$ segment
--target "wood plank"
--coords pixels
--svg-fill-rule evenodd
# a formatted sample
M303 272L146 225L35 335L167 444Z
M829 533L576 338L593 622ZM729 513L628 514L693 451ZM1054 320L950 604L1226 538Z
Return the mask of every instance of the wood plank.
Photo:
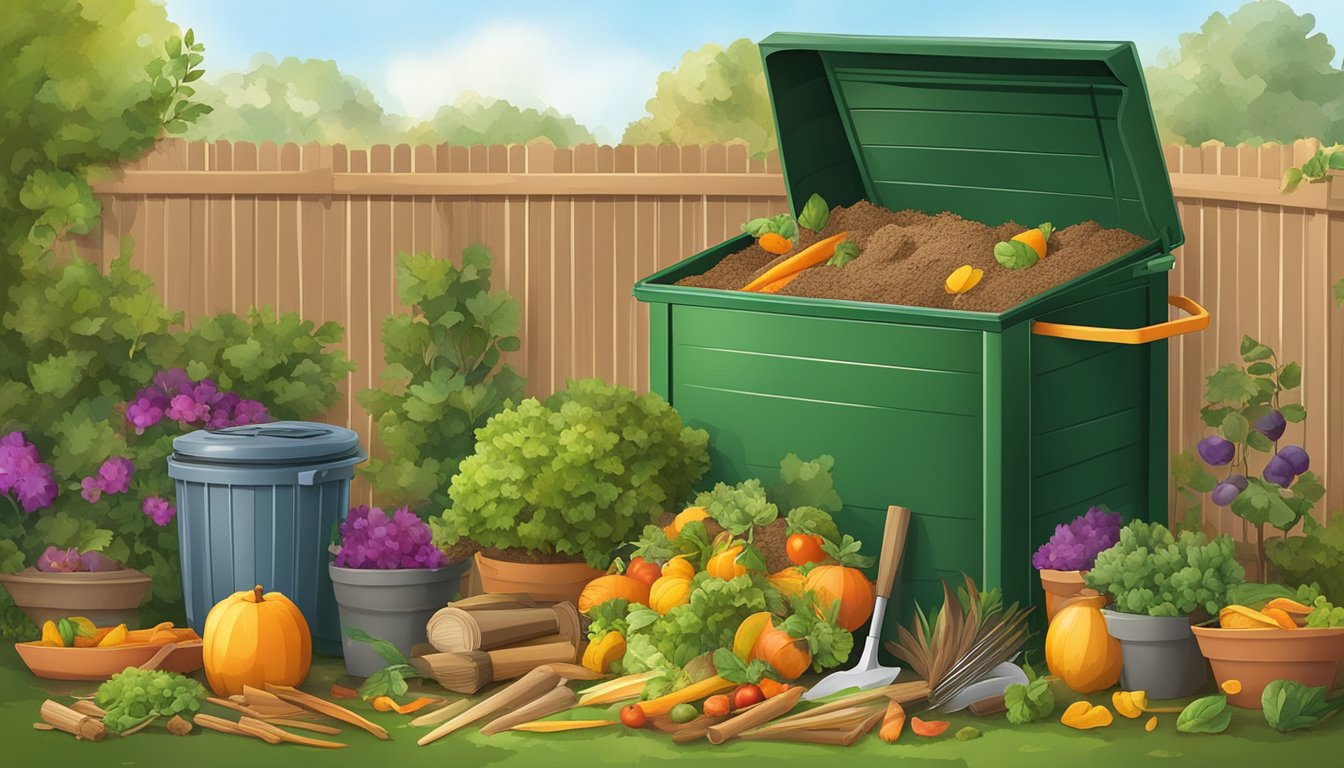
M207 283L208 291L208 311L212 314L237 311L235 300L233 261L234 257L233 238L234 233L233 196L211 196L209 200L208 220L209 238ZM233 147L228 141L217 141L212 144L211 168L217 172L230 172L233 167Z
M614 363L614 383L628 387L636 386L635 364L632 358L637 330L634 305L624 300L622 293L634 281L636 250L638 246L636 227L636 198L632 195L616 196L614 213L615 233L614 253L615 261L613 292L613 322L615 330ZM615 173L628 175L636 172L636 148L628 145L615 146Z
M532 323L532 316L539 311L534 294L538 286L534 286L529 279L528 196L521 192L505 199L506 229L503 265L506 289L510 291L522 306L521 329L521 347L513 363L527 379L527 395L546 395L547 383L539 379L531 365L534 345L545 343L528 333ZM506 169L515 172L525 172L527 167L527 148L521 145L505 147ZM493 155L491 171L496 170Z
M552 284L552 325L550 330L553 346L551 360L551 388L556 391L564 387L568 379L580 377L575 368L574 345L576 303L574 293L576 276L573 234L573 195L552 197ZM569 174L573 172L573 151L568 148L555 150L553 171L558 174Z
M299 196L298 219L299 248L295 254L299 261L300 284L300 301L298 310L304 318L319 324L333 318L325 308L324 265L340 252L334 250L328 251L324 241L326 230L324 219L327 207L324 198L314 195ZM323 159L323 147L315 142L302 145L300 157L301 170L330 167Z
M595 201L594 210L594 367L595 374L608 382L614 382L617 376L616 361L617 327L615 281L617 252L616 247L616 199L604 197ZM615 169L615 148L603 145L597 148L596 157L598 173L614 174Z
M658 197L642 196L636 198L636 244L631 254L633 270L627 283L616 286L621 298L631 308L634 330L629 349L632 386L637 392L646 392L649 387L648 344L649 330L649 310L647 305L636 300L631 292L636 281L656 271L659 237ZM657 173L661 162L659 147L652 145L642 145L636 149L636 173Z
M555 282L553 278L553 243L552 218L553 196L532 195L526 198L525 211L526 240L525 281L527 299L523 335L523 349L533 394L544 396L556 390L555 379ZM528 174L551 174L554 169L555 148L547 141L536 141L524 146Z
M232 197L233 220L232 243L233 249L231 261L233 292L233 304L237 312L246 312L257 304L256 281L257 203L255 194L239 194ZM258 166L257 146L250 142L234 142L232 146L232 162L234 169L255 170Z
M509 273L509 207L505 198L491 198L479 204L483 228L482 242L493 254L492 283L494 290L508 290L510 286ZM508 151L506 146L485 146L479 145L471 148L470 159L470 176L491 172L507 172L509 165ZM525 354L521 349L502 355L502 360L521 372L520 362ZM511 292L525 314L524 298L519 292ZM519 327L521 331L523 321L521 317Z
M345 331L337 347L350 359L352 350L350 334L351 320L348 291L348 278L351 267L349 242L347 236L349 197L331 196L318 199L321 212L322 233L321 270L321 298L324 321L337 321ZM326 418L338 424L350 423L350 402L353 398L349 375L336 384L341 400L327 413ZM349 168L349 156L345 145L338 144L330 146L323 146L319 160L320 166L343 172Z
M415 212L414 198L408 194L398 194L392 198L392 251L393 259L389 276L390 299L392 310L399 312L409 312L409 308L403 305L397 297L395 285L396 265L402 254L411 254L416 251L414 242L415 230L414 216ZM410 177L413 171L413 153L410 145L400 144L393 148L393 172L404 177Z
M433 196L419 193L412 201L412 243L409 250L416 253L430 253L442 259L442 255L435 252L434 243L435 221L436 217ZM437 161L434 147L426 145L418 145L412 151L412 171L416 176L437 173Z
M299 199L293 195L280 195L278 199L277 262L277 313L301 312L303 286L301 280L301 259L299 237ZM282 171L297 172L301 166L301 149L296 143L286 143L280 147L280 167Z
M209 204L205 196L197 192L186 196L188 215L189 239L185 242L174 243L180 254L197 255L196 258L175 258L177 262L192 262L181 266L187 268L188 315L193 316L213 314L213 305L207 297L211 256L210 250L211 240L208 220ZM193 142L185 144L187 167L190 171L207 172L209 143Z
M349 307L349 322L346 328L352 360L357 365L356 370L347 376L348 392L355 393L371 386L370 363L381 346L374 331L376 327L371 321L371 303L370 270L371 257L370 234L370 216L371 202L368 196L356 195L349 198L349 224L347 292ZM358 434L362 445L371 446L371 418L351 396L347 401L349 417L348 426ZM364 172L369 168L369 151L361 149L349 151L349 167L351 172ZM352 498L371 498L371 492L365 480L357 477L355 482L360 485L352 487Z
M1328 196L1329 185L1305 183L1293 192L1286 195L1280 191L1280 183L1278 179L1230 176L1222 174L1171 173L1171 183L1174 196L1179 199L1206 199L1230 202L1304 208L1310 210L1328 210L1331 205ZM1237 152L1236 148L1224 148L1230 152Z
M187 257L191 252L191 203L189 198L184 196L171 196L166 199L163 210L164 222L164 236L162 257L164 296L165 303L172 309L185 310L185 324L189 328L194 317L202 313L200 305L192 305L191 283L193 270L192 259ZM164 157L172 168L186 170L189 162L186 142L176 139L163 142Z
M279 279L279 196L275 194L264 194L257 197L257 214L256 268L255 275L257 305L277 315L279 311L279 289L277 283ZM258 167L263 170L276 171L280 166L280 146L270 142L263 142L258 149Z
M571 255L572 293L572 313L573 323L571 333L573 375L582 378L599 376L595 366L596 341L595 336L595 283L597 279L595 224L595 198L591 196L574 196L572 208L572 230L573 250ZM573 164L575 172L590 173L596 170L597 148L592 144L584 144L573 148Z
M395 266L394 230L393 226L395 201L388 195L370 196L369 209L369 249L368 272L369 297L367 314L359 318L366 324L369 341L369 355L363 367L367 374L365 386L372 388L378 385L385 363L383 359L380 333L383 320L392 313ZM392 146L381 144L371 148L369 158L371 172L390 172L394 161ZM370 455L382 455L382 444L370 417L369 434Z

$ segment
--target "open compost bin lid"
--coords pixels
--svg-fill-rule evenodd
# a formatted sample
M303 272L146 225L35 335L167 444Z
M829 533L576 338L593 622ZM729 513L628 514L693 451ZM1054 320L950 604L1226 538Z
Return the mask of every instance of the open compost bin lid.
M892 210L949 211L994 226L1010 219L1029 227L1048 220L1058 228L1089 219L1160 242L1167 253L1184 241L1137 54L1133 43L812 35L781 33L768 36L760 46L776 121L781 162L794 214L813 192L832 205L848 205L865 198Z
M289 465L305 463L317 463L356 455L361 451L357 434L346 428L326 424L296 421L282 421L263 424L247 425L216 429L198 430L173 439L175 458L197 463Z

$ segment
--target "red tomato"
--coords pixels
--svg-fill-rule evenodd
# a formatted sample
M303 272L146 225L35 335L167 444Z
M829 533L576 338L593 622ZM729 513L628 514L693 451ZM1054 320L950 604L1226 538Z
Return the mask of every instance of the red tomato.
M754 684L742 684L733 690L731 697L731 704L733 709L741 709L755 704L765 700L765 696L760 687Z
M645 560L640 557L634 557L626 568L625 574L648 586L661 577L661 569L659 565Z
M786 542L786 550L790 561L799 566L814 562L821 562L825 560L826 556L822 548L823 538L815 534L796 533L789 536Z
M647 720L646 716L641 707L636 704L632 704L622 708L619 715L621 722L626 726L630 728L641 728L646 724Z

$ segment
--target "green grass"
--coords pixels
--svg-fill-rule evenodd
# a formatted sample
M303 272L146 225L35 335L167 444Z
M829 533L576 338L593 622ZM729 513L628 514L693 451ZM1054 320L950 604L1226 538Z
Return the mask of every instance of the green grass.
M1013 727L1000 716L984 719L958 714L946 736L933 740L916 738L907 730L897 745L887 745L871 735L847 750L812 745L731 742L716 748L708 744L676 745L664 735L649 731L631 732L618 725L607 730L554 734L503 734L486 738L470 727L423 749L414 744L423 731L407 726L408 717L374 712L360 702L353 707L390 730L392 742L383 742L350 727L340 737L350 748L330 751L289 745L274 746L208 731L177 738L153 727L126 739L111 738L99 743L78 742L66 734L33 731L32 726L43 698L92 693L94 685L43 680L30 676L11 647L0 649L0 765L173 766L177 768L255 768L304 765L391 768L407 765L429 765L459 768L490 765L559 767L636 765L722 766L725 762L758 765L803 759L813 765L888 766L891 758L900 758L902 768L969 766L1048 766L1060 768L1132 768L1139 764L1291 768L1336 765L1344 751L1344 718L1335 718L1313 731L1281 735L1267 727L1258 711L1237 710L1229 731L1220 735L1186 735L1174 730L1175 715L1162 715L1159 730L1146 734L1141 722L1119 718L1112 727L1086 732L1073 731L1057 723L1057 717L1027 727ZM305 688L321 694L337 681L349 684L337 659L317 659ZM963 725L974 725L985 734L977 740L958 742L950 736ZM580 717L615 718L615 712L595 708ZM1056 688L1063 704L1074 699L1066 690Z

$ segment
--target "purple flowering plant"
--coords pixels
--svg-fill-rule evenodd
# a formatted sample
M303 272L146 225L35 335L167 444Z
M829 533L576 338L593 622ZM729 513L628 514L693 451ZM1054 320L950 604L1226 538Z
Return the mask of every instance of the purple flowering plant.
M1099 553L1113 547L1118 541L1122 520L1120 514L1095 505L1083 515L1066 524L1058 525L1052 537L1036 551L1031 562L1037 570L1054 570L1069 571L1090 569Z
M339 567L361 569L393 569L436 568L442 566L445 560L444 553L433 544L431 531L427 523L403 506L389 514L377 507L360 506L351 509L339 527L341 544L334 563Z

